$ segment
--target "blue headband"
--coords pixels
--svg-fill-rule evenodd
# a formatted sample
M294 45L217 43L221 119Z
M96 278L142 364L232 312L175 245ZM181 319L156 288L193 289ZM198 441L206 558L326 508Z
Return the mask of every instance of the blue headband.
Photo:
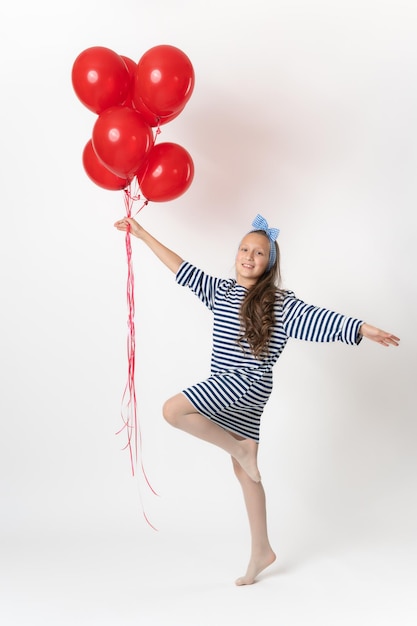
M276 247L274 244L280 232L280 230L276 228L269 228L266 219L259 214L258 214L252 222L253 230L249 231L252 232L259 230L264 231L268 238L270 243L270 250L269 261L267 269L268 272L272 268L276 260Z

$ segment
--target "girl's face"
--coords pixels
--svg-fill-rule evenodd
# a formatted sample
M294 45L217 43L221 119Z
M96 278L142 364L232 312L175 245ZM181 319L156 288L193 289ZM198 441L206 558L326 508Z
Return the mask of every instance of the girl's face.
M254 285L267 269L269 261L270 247L269 239L264 235L260 233L249 233L243 239L238 250L235 263L236 271L237 283L248 288Z

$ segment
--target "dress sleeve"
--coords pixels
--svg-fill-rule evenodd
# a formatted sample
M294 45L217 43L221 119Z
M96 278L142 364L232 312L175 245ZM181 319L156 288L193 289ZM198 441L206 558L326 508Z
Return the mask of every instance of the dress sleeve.
M222 280L208 275L188 262L187 261L183 261L176 275L176 281L179 285L189 287L194 294L211 310L213 309L217 289Z
M339 341L351 345L359 344L363 337L358 332L363 321L358 319L353 318L322 308L304 303L302 300L297 299L293 292L287 292L286 296L283 303L283 324L286 334L290 337L308 341L325 342L330 342Z

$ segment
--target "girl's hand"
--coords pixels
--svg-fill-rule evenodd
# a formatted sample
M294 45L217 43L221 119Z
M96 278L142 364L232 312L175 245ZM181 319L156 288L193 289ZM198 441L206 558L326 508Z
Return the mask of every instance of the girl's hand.
M386 347L399 345L400 339L394 335L377 328L366 323L363 323L360 328L359 331L362 336L366 338L374 341Z
M147 245L160 261L162 261L172 272L177 273L179 268L183 262L182 258L174 252L162 244L132 218L125 217L117 222L113 225L120 231L128 231Z
M144 233L144 229L132 218L125 217L117 222L116 221L114 225L118 230L127 232L129 230L130 233L136 237L140 238L143 233Z

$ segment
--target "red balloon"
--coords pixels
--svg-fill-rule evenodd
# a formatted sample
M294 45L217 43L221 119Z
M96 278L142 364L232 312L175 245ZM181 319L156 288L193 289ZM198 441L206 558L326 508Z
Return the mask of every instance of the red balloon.
M121 55L121 56L125 63L129 73L130 79L130 86L129 93L124 106L128 106L131 108L135 108L142 116L146 123L152 127L165 124L174 119L181 113L182 109L171 115L162 117L158 116L154 113L144 104L142 99L137 99L137 107L133 101L133 97L135 77L137 69L137 63L128 57Z
M137 63L128 57L121 55L129 72L131 82L130 83L130 91L128 96L124 105L136 109L141 114L143 118L151 127L155 127L159 125L162 125L173 119L179 115L180 111L166 118L159 117L154 113L144 104L142 99L137 98L136 105L133 101L133 97L135 77L137 69Z
M131 181L131 179L123 178L117 176L105 167L98 158L94 150L91 138L87 143L83 151L82 159L84 168L87 175L94 183L103 188L109 190L121 190L127 187Z
M182 110L192 94L195 79L193 67L189 58L179 49L170 45L159 45L148 50L139 60L135 80L133 98L134 105L139 109L140 101L157 116L164 118Z
M99 46L86 49L77 56L72 68L72 82L75 93L82 103L89 109L98 114L111 106L123 104L128 96L130 81L129 73L125 63L120 55L108 48Z
M165 142L153 146L145 163L142 168L138 171L137 176L140 188L145 198L150 201L160 202L172 200L180 196L188 189L192 182L194 175L194 165L190 154L181 146L175 143Z
M153 143L153 134L151 129L138 112L128 107L116 106L107 109L99 116L93 128L92 141L94 149L98 157L108 169L118 176L124 178L133 177L146 157Z

